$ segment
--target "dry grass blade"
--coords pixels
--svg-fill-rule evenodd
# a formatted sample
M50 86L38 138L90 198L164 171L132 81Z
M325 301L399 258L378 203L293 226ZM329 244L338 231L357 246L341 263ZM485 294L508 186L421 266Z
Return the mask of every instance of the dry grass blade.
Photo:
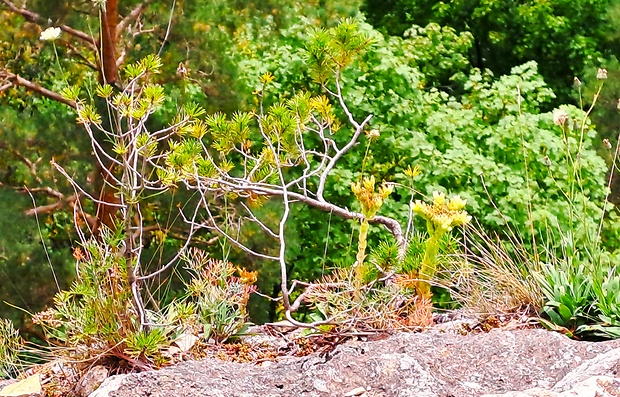
M489 314L521 312L525 310L538 313L543 303L543 292L532 274L540 270L540 264L518 239L514 237L504 241L487 235L476 224L465 228L465 237L463 245L463 254L448 257L448 272L451 273L446 285L452 292L452 296L469 311L480 314Z
M373 332L389 330L394 331L413 331L420 330L432 324L432 305L430 300L421 298L415 295L412 290L395 283L386 285L382 282L372 281L361 288L362 295L356 297L356 288L354 284L354 277L349 269L338 269L329 276L324 276L320 283L312 284L313 288L306 291L305 300L316 309L333 324L337 324L336 329L340 332Z

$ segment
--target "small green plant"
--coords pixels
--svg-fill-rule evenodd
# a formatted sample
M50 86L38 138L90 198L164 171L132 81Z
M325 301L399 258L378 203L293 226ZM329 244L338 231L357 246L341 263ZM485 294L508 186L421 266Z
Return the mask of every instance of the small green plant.
M596 298L596 303L594 309L594 313L598 318L599 323L584 325L578 330L585 334L590 332L592 335L604 338L620 338L620 274L615 266L607 266L595 270L592 286L592 290Z
M616 267L609 267L606 272L595 278L592 287L593 291L597 298L596 304L599 314L599 318L605 325L615 328L614 332L617 336L620 329L620 277Z
M561 261L552 265L547 263L543 265L542 275L536 276L539 282L547 300L541 311L551 320L552 328L559 327L565 328L570 335L579 332L579 328L592 319L593 304L595 297L592 288L592 279L590 269L584 266Z
M82 248L75 248L74 255L78 262L76 279L69 290L59 292L55 297L53 307L34 315L33 322L42 326L48 338L54 343L64 347L67 354L73 358L88 360L115 356L121 359L127 356L154 364L154 359L173 339L176 323L153 312L149 312L150 329L141 329L140 317L132 298L133 294L127 276L128 267L127 258L122 253L124 237L122 231L113 232L109 229L104 229L101 235L102 241L92 239Z
M364 280L364 261L366 257L367 239L370 226L370 222L374 217L383 204L383 203L393 191L393 186L384 183L375 191L375 181L374 177L366 178L359 182L351 184L351 188L361 206L362 210L363 218L361 222L358 240L358 248L356 258L354 265L355 273L355 283L359 290Z
M430 283L428 282L434 278L437 268L437 258L442 238L455 227L464 225L470 222L471 218L464 209L467 202L459 197L461 196L455 196L448 200L444 193L433 192L433 204L427 204L418 200L413 207L413 211L425 219L429 236L426 244L424 256L422 260L418 275L417 290L420 296L427 299L431 299Z
M187 268L193 277L186 285L188 298L196 309L197 322L203 326L203 334L205 339L213 338L217 342L223 342L241 331L247 322L247 303L250 296L256 289L257 272L251 272L235 267L232 263L211 258L204 252L194 249L187 253L185 257Z
M592 258L582 258L578 253L562 255L559 263L546 264L542 267L541 272L535 275L545 294L546 302L541 310L545 317L540 321L546 326L551 329L561 330L569 335L581 338L620 338L620 295L617 290L620 285L620 275L615 267L610 264L611 257L602 254Z
M155 363L158 366L165 362L162 356L162 352L164 348L169 346L171 341L170 335L167 335L163 328L155 327L148 330L143 330L129 334L125 340L124 345L124 353L133 358Z

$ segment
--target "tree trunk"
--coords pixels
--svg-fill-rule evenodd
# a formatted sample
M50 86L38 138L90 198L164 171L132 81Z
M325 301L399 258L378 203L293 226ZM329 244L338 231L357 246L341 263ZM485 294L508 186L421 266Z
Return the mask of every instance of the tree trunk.
M118 82L118 73L116 51L117 37L116 33L118 24L118 0L106 0L105 10L102 10L100 49L101 62L100 65L100 82L113 85Z
M101 20L101 36L99 42L100 67L99 80L101 84L108 84L118 87L119 83L118 78L118 72L116 55L118 16L118 0L106 0L105 10L102 9ZM95 187L99 193L99 197L100 203L97 203L96 225L93 231L95 235L99 235L100 229L103 225L114 229L119 208L105 203L119 203L112 181L104 167L108 165L110 172L113 172L113 165L96 164L96 176ZM102 114L105 127L110 130L115 127L112 125L105 125L111 119L109 114ZM98 106L100 113L104 112L108 112L108 106Z

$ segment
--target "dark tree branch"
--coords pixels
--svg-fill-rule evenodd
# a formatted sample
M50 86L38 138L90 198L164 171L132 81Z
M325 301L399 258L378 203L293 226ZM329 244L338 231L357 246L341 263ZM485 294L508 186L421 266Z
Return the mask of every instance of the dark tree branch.
M98 65L92 62L78 50L75 46L70 43L62 43L64 44L80 59L82 60L84 64L90 68L95 71L99 70Z
M60 94L43 87L38 84L25 79L17 75L14 75L16 84L37 92L43 96L56 101L62 103L75 109L77 104L73 101L65 98Z
M21 191L28 191L32 193L44 193L51 197L54 197L60 200L64 200L65 199L64 195L60 192L51 188L51 187L29 188L24 187L19 189ZM75 196L70 197L72 198L67 199L67 201L73 201L76 199Z
M139 17L152 1L153 0L147 0L137 6L126 16L119 22L116 28L116 35L118 39L124 30L134 21Z
M43 87L38 84L23 78L15 74L5 71L0 70L0 76L5 78L14 86L21 86L36 92L45 97L56 101L62 103L75 109L77 104L73 101L65 98L58 93Z
M45 26L49 25L47 19L34 12L24 8L18 8L15 4L8 0L0 0L0 3L5 5L9 10L20 15L28 21L36 24ZM69 26L65 25L59 25L58 28L74 37L86 42L93 47L96 48L96 40L91 36L84 32L74 29Z

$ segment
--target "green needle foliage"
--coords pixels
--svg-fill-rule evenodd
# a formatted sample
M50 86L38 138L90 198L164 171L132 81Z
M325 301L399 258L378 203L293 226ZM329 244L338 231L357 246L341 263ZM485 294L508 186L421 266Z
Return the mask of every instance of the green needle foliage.
M19 359L19 354L23 346L23 341L18 332L13 326L11 321L4 319L0 319L0 379L7 378L13 378L17 374Z
M158 354L170 343L175 324L171 326L163 322L149 331L140 330L140 318L133 304L132 294L127 275L127 259L121 254L123 238L121 233L103 232L101 243L91 239L83 248L76 249L78 277L69 290L59 292L54 299L54 306L34 316L33 322L42 326L48 338L56 344L65 347L68 355L73 358L83 360L101 359L112 356L122 357L126 355L152 363Z

